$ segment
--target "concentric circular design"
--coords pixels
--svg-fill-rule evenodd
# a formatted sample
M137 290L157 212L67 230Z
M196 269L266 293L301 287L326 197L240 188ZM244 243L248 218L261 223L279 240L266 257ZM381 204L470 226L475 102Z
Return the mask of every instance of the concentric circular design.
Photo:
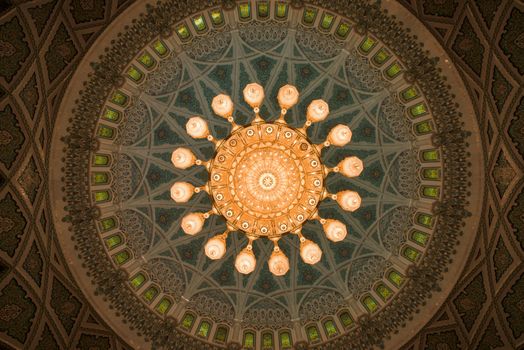
M215 204L230 226L256 236L265 236L274 237L297 229L314 214L323 193L324 167L321 163L318 151L302 133L288 126L270 123L263 123L236 130L231 137L220 144L211 166L210 191L215 200Z
M245 207L248 212L258 218L262 218L272 216L281 212L288 212L296 203L297 196L302 196L305 174L294 153L288 151L285 147L267 143L260 143L245 151L244 155L239 156L240 160L233 162L233 167L229 185L230 190L240 207Z
M366 349L384 343L384 338L413 316L422 324L432 316L434 302L417 314L415 312L432 294L434 298L441 278L453 279L460 264L450 264L454 249L462 260L469 248L462 224L475 228L478 218L465 219L469 183L477 189L479 172L474 169L468 180L466 130L475 130L470 111L458 114L453 97L438 71L442 67L450 82L457 79L454 71L435 61L420 48L420 43L378 7L366 1L352 1L343 7L333 5L333 1L297 2L270 1L264 15L262 1L245 1L222 7L219 3L200 2L200 10L188 16L188 7L169 0L147 9L134 5L138 12L120 17L122 37L100 36L108 47L100 59L95 49L72 80L57 122L57 134L65 137L53 145L54 159L61 160L52 174L51 198L61 205L54 215L63 249L75 275L92 276L79 282L87 295L103 295L134 329L153 341L153 348L263 348L262 339L276 349L301 348L305 342L312 347ZM308 129L309 146L324 142L335 125L341 124L352 131L351 143L343 147L326 147L316 159L305 162L298 141L291 148L268 147L263 137L274 137L283 126L271 122L251 126L252 108L241 99L242 88L255 81L264 87L266 99L260 107L261 116L278 116L277 101L278 89L286 84L294 84L300 94L298 103L287 110L286 119L291 134L304 125L309 102L322 99L329 105L329 117ZM262 235L260 222L268 222L266 235L290 232L300 217L292 211L302 209L304 221L314 208L327 221L311 221L302 225L303 237L316 242L324 252L315 266L303 263L298 248L300 241L294 234L279 241L283 255L274 254L273 242L264 238L254 241L252 252L260 262L272 263L279 275L271 274L266 263L259 263L250 275L244 276L233 269L235 257L247 245L246 235L230 232L227 238L221 234L234 224L241 231L246 220L254 235ZM219 216L211 215L197 235L185 234L180 226L188 213L207 214L220 199L238 204L235 208L224 204ZM350 189L362 195L361 209L349 213L331 198L318 204L323 192L315 184L331 193ZM212 200L204 191L194 194L190 202L173 202L169 190L175 182L186 182L201 190L207 182L221 182L221 187L212 186ZM235 106L234 122L244 127L234 130L225 118L215 116L208 103L219 94L228 94ZM298 185L292 179L302 172L309 177L316 166L340 170ZM264 209L264 198L282 198L276 205L286 220L286 229ZM276 158L279 171L252 160L255 154L265 159ZM114 312L106 317L114 326L129 333L126 324L114 319ZM248 146L242 142L251 128L258 141ZM194 126L189 132L185 127L198 114L207 123L208 129L200 128L202 119L189 124ZM237 162L220 170L218 160ZM446 57L441 50L427 47L433 55ZM295 198L279 191L283 182ZM217 150L210 141L226 139ZM330 220L340 220L347 227L347 232ZM208 259L204 253L205 240L210 255L219 260ZM96 60L91 76L82 76ZM188 148L195 157L182 150L172 155L174 149ZM259 128L273 126L272 136ZM241 144L246 147L245 155L235 148ZM221 171L211 174L201 165ZM365 165L344 158L358 157ZM241 174L243 164L253 170ZM172 167L173 158L184 170ZM235 213L251 218L243 221ZM246 133L241 140L236 133Z

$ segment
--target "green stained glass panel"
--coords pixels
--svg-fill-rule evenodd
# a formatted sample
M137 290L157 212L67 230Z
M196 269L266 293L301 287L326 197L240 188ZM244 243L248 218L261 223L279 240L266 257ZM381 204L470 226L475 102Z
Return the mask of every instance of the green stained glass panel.
M186 329L187 330L191 330L192 327L195 320L195 317L191 314L187 313L186 315L185 313L182 323L182 327Z
M427 150L422 152L422 157L424 161L436 161L440 159L439 151L437 150Z
M128 77L132 79L133 81L138 82L142 79L143 75L143 73L134 66L132 66L128 69L127 73Z
M136 289L140 288L144 283L146 279L144 275L140 273L131 279L131 285Z
M366 296L366 297L362 299L363 304L368 311L373 313L374 312L378 309L378 304L376 300L370 296Z
M388 275L388 280L394 284L395 286L399 287L403 284L404 280L404 277L396 271L392 270Z
M379 284L376 289L377 294L385 301L386 301L391 297L393 293L392 293L391 289L386 286L382 284Z
M182 40L184 40L188 39L191 35L189 29L186 25L182 25L177 28L177 33L178 37Z
M274 345L273 342L273 334L269 333L264 333L262 336L263 349L266 350L272 350Z
M331 27L334 21L334 15L326 13L325 13L322 18L321 23L320 25L322 29L329 30Z
M225 327L219 326L221 327L218 327L216 332L215 335L214 340L217 342L225 343L227 339L228 331L229 330Z
M439 168L424 168L422 171L422 175L424 179L431 180L439 180L441 176L441 169Z
M205 321L202 321L198 329L197 335L201 337L206 338L208 337L211 326L209 322Z
M251 7L249 3L245 3L243 4L239 4L238 8L239 16L242 19L249 19L251 16Z
M116 122L120 119L120 112L108 107L106 107L103 114L103 119L105 119L109 121Z
M332 337L337 335L338 334L338 330L335 324L332 320L327 320L329 321L324 322L324 328L328 337Z
M287 3L279 2L277 2L276 5L276 17L279 18L283 18L287 17L288 5Z
M432 129L432 124L428 121L423 121L425 122L417 123L415 127L417 133L420 134L426 134L432 132L433 128Z
M433 216L432 216L428 214L418 214L416 219L417 223L423 226L430 227L432 227L433 221Z
M411 247L407 246L402 251L402 255L409 260L413 262L417 261L418 257L420 256L420 252L415 249Z
M415 230L411 232L411 240L421 246L425 246L427 243L428 239L428 235L426 233L419 231Z
M201 15L194 18L193 19L193 23L197 31L203 31L207 29L207 26L203 15Z
M304 23L309 24L313 24L316 18L317 14L317 9L311 8L307 8L304 10L303 21Z
M266 1L262 1L257 3L257 8L258 16L264 18L269 16L269 3Z
M386 69L386 75L391 79L395 78L402 70L402 67L396 62L394 63Z
M109 179L108 173L102 173L96 172L92 174L92 182L97 185L103 184L107 184Z
M102 125L100 125L98 129L98 136L102 138L110 139L113 138L114 134L114 129L108 126Z
M388 60L391 56L388 51L384 50L386 49L381 49L373 56L373 60L377 65L381 65Z
M155 287L149 287L143 294L143 298L148 302L150 302L155 299L155 298L158 294L159 293L157 288Z
M172 303L169 299L163 298L157 305L155 308L160 314L165 314L170 308L172 304Z
M318 342L320 339L320 335L318 330L316 326L311 326L307 328L307 335L310 342L315 343L313 342Z
M344 313L340 314L340 320L343 326L346 328L350 327L354 322L351 316L348 312L342 312Z
M217 10L212 10L210 13L211 19L214 25L221 25L223 22L224 21L222 11L219 9L215 9Z
M118 246L122 243L122 240L120 235L114 235L105 239L106 245L109 250L110 250Z
M121 265L128 261L130 259L130 255L128 251L126 250L124 250L114 255L113 256L114 261L118 264Z
M371 51L375 46L377 42L372 38L370 37L366 37L366 39L364 39L360 45L360 49L364 52L367 53Z
M244 335L243 344L244 348L249 349L254 349L255 343L255 337L254 333L250 332L245 332Z
M158 55L161 56L165 56L168 52L169 51L166 45L160 40L158 40L153 43L153 48Z
M427 114L428 112L427 108L425 103L421 102L410 108L410 115L413 117L418 117Z
M96 202L103 202L108 201L111 199L111 195L110 194L108 191L98 191L94 192L94 198Z
M109 164L110 160L109 156L97 154L97 155L94 156L94 165L97 166L106 166Z
M423 195L427 197L436 198L440 197L439 196L439 189L438 187L430 186L423 186L422 191Z
M148 68L148 69L153 67L154 66L156 62L155 60L149 53L145 52L139 57L138 61L145 67Z
M288 332L283 332L279 334L280 340L280 345L281 349L291 349L292 345L292 341L291 334Z
M116 222L114 218L110 217L112 218L106 218L100 221L101 225L103 231L107 231L115 227L116 226Z
M351 28L349 24L345 22L341 22L338 26L336 32L336 34L340 37L345 39L349 33Z
M412 86L407 89L403 91L402 91L401 95L404 101L408 101L413 99L419 96L417 89L413 86Z
M112 102L118 105L123 106L127 103L128 99L128 97L127 95L120 91L115 91L111 99Z

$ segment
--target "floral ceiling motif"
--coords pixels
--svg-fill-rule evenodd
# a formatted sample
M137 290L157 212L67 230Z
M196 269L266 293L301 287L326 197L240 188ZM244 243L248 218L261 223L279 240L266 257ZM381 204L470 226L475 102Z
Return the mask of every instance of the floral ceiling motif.
M465 137L450 95L436 69L436 60L426 57L410 37L399 29L397 24L374 6L356 3L334 15L328 2L295 7L285 3L243 3L231 8L214 6L183 19L168 1L153 9L130 28L100 61L92 64L95 72L82 93L65 142L67 216L83 260L91 272L99 292L106 295L130 323L161 347L193 337L219 348L236 343L256 349L261 344L282 349L304 342L321 346L348 340L356 349L383 343L383 336L397 328L437 286L437 280L446 267L466 211ZM212 261L202 253L205 240L227 229L223 218L211 217L203 228L203 235L187 236L180 227L182 218L191 211L208 212L212 206L207 195L198 195L189 203L172 203L169 189L176 180L201 186L208 181L208 174L201 166L184 170L174 169L170 163L173 148L188 147L200 160L214 158L214 148L208 142L190 139L184 127L193 115L203 115L216 138L226 137L230 124L213 116L209 103L217 93L230 94L238 110L234 120L241 125L251 122L250 108L242 99L242 87L253 81L265 86L267 98L275 100L280 87L288 83L298 86L302 99L286 116L289 125L299 128L305 121L307 102L321 98L329 102L330 114L326 122L309 127L308 136L314 143L321 143L335 124L348 125L353 131L352 144L324 150L321 157L326 166L334 167L347 156L358 156L366 166L361 176L349 181L340 174L331 174L325 184L330 193L349 188L363 196L362 209L350 215L328 200L318 207L322 217L336 219L347 225L349 233L344 241L334 244L325 238L319 223L307 222L302 230L305 236L319 243L325 254L318 265L305 265L298 256L298 239L290 239L280 244L291 264L290 272L281 278L272 275L265 264L258 264L252 275L244 276L231 269L233 258L247 242L242 235L230 234L227 239L229 250L221 261ZM260 260L268 260L272 250L272 242L255 241L253 249ZM280 112L270 103L261 106L262 114L276 120ZM134 36L150 24L150 32L139 39ZM165 33L167 27L175 28L173 33ZM401 39L391 41L394 32ZM278 319L278 330L271 324Z

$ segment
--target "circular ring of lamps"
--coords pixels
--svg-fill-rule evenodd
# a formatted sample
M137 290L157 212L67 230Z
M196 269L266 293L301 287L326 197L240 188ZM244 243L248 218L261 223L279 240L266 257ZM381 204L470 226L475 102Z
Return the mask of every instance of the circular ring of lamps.
M320 156L323 148L331 146L343 147L351 141L352 133L348 126L340 124L331 129L325 142L318 144L311 143L307 136L307 129L311 124L325 120L329 114L329 106L324 100L318 99L311 102L307 108L306 123L300 128L290 127L285 120L286 112L299 102L298 88L288 84L280 88L277 98L281 111L280 117L273 122L265 122L259 114L265 95L263 87L256 83L250 83L243 90L244 101L253 108L255 117L250 125L240 126L233 121L234 104L229 96L221 94L212 99L211 107L215 114L228 120L232 125L232 132L225 140L217 140L211 135L207 122L201 116L191 116L186 125L186 132L195 139L206 138L215 144L215 157L208 161L199 160L188 148L176 148L172 154L172 164L179 169L186 169L195 165L204 165L210 174L210 179L204 186L198 187L185 182L176 182L171 189L171 197L177 203L188 202L193 193L206 192L212 197L212 209L206 213L190 213L182 218L181 227L187 235L195 235L201 232L207 218L211 215L221 215L226 219L227 230L209 239L204 246L205 254L212 260L220 259L226 255L226 241L230 232L236 231L246 234L248 245L239 252L235 260L235 267L241 274L248 274L256 270L256 259L253 249L253 242L260 238L270 239L275 245L268 262L269 270L276 276L284 276L290 269L289 260L279 246L278 241L287 234L297 235L300 243L300 256L306 264L316 264L322 259L322 251L318 244L304 237L301 231L304 221L317 219L322 225L327 239L336 242L343 241L349 234L345 224L339 220L321 218L318 212L318 205L325 198L336 200L342 209L352 212L359 208L362 200L357 192L346 190L331 195L324 186L326 177L331 173L338 173L349 178L360 176L364 168L363 162L355 156L345 158L335 168L329 168L322 164Z

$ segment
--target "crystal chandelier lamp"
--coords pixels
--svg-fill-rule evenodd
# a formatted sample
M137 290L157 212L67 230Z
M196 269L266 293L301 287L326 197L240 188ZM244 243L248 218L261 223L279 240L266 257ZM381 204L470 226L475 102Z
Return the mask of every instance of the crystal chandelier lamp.
M253 242L257 239L268 239L274 242L274 248L268 262L269 270L277 276L285 275L289 269L289 260L279 248L278 241L288 233L299 236L301 257L305 263L314 264L320 261L322 252L319 246L302 235L301 228L306 220L318 220L322 225L327 238L334 242L342 241L348 233L344 223L334 219L320 218L318 211L319 202L327 198L335 199L344 210L353 212L361 206L361 198L357 192L347 190L334 194L329 193L324 185L328 174L338 172L350 178L359 176L363 169L363 162L357 157L347 157L334 168L329 168L322 164L320 157L323 148L333 146L345 146L351 139L352 133L348 126L339 124L330 131L325 142L316 145L308 140L306 129L314 123L323 121L329 115L329 106L324 100L314 100L308 105L305 125L300 128L289 127L285 120L286 112L298 102L299 93L295 86L287 85L280 88L277 99L281 109L280 117L273 122L265 122L260 115L260 106L264 99L264 88L257 83L247 84L243 92L244 99L253 109L255 117L250 125L242 126L235 124L233 116L234 104L229 96L221 94L214 98L211 105L214 113L232 123L232 131L225 140L217 140L211 135L206 120L197 116L190 118L186 125L186 130L191 137L198 139L205 138L214 143L216 150L214 158L208 161L199 160L188 148L178 148L172 152L172 163L176 168L185 169L195 165L205 166L209 173L209 182L200 188L186 182L176 182L171 189L171 198L178 203L188 202L193 194L205 191L211 196L213 205L211 211L191 213L182 218L181 227L186 234L195 235L202 231L205 220L212 215L221 215L226 219L227 230L208 240L205 246L205 254L213 260L222 258L226 251L226 240L229 232L238 231L247 235L248 245L236 256L235 267L240 273L248 274L255 270L256 260L253 250Z

